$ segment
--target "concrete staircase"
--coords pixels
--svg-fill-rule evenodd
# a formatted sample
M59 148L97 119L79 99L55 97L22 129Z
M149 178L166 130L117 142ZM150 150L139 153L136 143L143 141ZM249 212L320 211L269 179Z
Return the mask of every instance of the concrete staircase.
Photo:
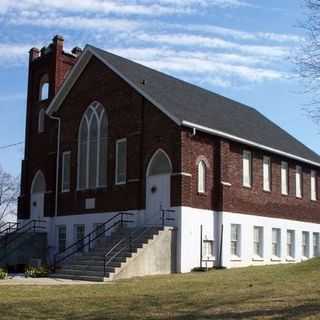
M149 274L169 273L173 271L172 268L172 256L173 236L173 228L149 227L129 228L119 229L110 236L103 239L99 240L94 249L88 252L78 253L74 256L52 275L51 277L68 279L92 281L105 281ZM162 255L165 250L164 258L167 263L164 267L156 261L162 258L158 254ZM168 270L168 262L170 265L170 270Z

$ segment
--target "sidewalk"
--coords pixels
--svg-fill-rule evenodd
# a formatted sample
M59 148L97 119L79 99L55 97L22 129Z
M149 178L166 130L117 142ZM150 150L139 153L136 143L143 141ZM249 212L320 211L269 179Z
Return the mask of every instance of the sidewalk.
M0 286L3 285L46 285L44 286L51 285L77 285L86 284L84 285L93 284L106 284L103 282L97 282L85 281L73 280L65 279L47 278L49 277L43 278L25 278L24 274L17 274L13 275L9 275L5 280L0 280Z

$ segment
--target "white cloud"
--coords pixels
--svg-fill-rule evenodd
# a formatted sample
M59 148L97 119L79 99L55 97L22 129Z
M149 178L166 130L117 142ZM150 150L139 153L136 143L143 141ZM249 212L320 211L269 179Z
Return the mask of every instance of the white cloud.
M172 25L168 24L162 24L161 27L165 28L174 29L178 29L186 31L187 30L191 32L207 33L212 34L233 38L237 40L247 40L254 41L265 40L277 42L281 43L282 42L299 42L304 41L302 37L292 34L282 34L267 32L247 32L240 30L212 25L193 24L189 25L173 24Z
M31 45L23 44L0 44L0 63L5 61L6 60L15 60L20 59L24 57L27 57L28 53L28 52L32 46Z
M140 40L152 43L164 44L178 46L185 46L201 48L209 48L218 49L233 50L248 54L272 57L283 57L289 55L289 48L280 46L249 45L241 44L229 41L219 38L188 34L154 34L140 33L135 36Z
M20 17L12 19L9 22L10 24L21 25L42 26L40 27L71 29L77 30L90 29L96 30L98 32L106 29L112 31L131 31L138 28L140 25L140 23L136 21L126 19L106 18L90 18L78 16L52 16L47 18L43 17L40 19L35 19L26 14L24 17Z
M184 51L177 51L169 49L141 48L120 48L116 49L105 49L126 57L135 61L156 69L162 71L193 79L198 83L207 83L223 86L227 86L231 84L232 80L236 79L249 82L256 82L287 79L289 75L285 72L277 70L271 67L263 67L255 66L250 63L251 58L246 59L238 55L220 54ZM255 63L262 64L262 60L257 60Z

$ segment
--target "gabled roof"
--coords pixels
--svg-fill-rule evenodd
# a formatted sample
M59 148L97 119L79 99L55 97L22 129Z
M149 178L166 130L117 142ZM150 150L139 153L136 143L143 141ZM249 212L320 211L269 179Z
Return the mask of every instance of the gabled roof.
M298 160L320 166L320 156L254 109L245 105L186 82L165 74L92 46L87 46L82 55L49 107L47 114L51 114L59 108L64 97L69 91L86 64L93 54L103 62L173 120L179 125L193 127L206 132L217 135L279 154Z

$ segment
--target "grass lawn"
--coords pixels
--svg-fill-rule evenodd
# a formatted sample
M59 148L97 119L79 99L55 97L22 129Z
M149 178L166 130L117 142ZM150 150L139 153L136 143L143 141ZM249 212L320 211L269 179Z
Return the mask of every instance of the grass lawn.
M217 270L204 273L179 274L167 276L150 277L114 282L110 284L76 285L54 286L0 286L0 319L83 319L87 320L96 319L191 319L320 319L320 259L314 259L304 263L276 266L254 267L226 270Z

